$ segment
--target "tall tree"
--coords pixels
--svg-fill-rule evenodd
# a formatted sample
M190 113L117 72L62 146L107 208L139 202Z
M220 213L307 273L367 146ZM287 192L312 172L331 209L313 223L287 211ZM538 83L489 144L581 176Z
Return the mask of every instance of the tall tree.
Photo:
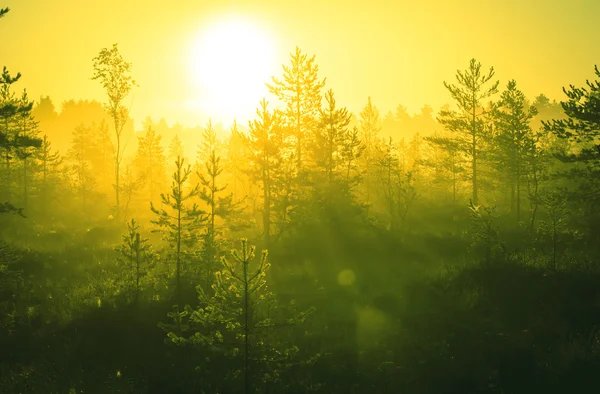
M272 232L271 227L271 211L273 207L274 182L275 174L281 163L281 152L283 141L281 119L279 112L273 112L268 109L268 102L264 99L260 102L260 107L256 111L258 119L254 120L249 123L249 134L245 139L248 149L251 172L252 179L259 183L263 192L263 202L262 217L264 238L265 244L269 245Z
M218 238L219 234L217 230L216 221L217 218L224 221L237 211L237 204L233 204L233 196L231 193L227 195L222 195L227 188L222 176L224 169L221 158L217 153L215 143L206 146L211 150L209 156L204 159L200 166L204 171L196 173L200 180L200 188L199 197L207 207L207 225L202 251L202 258L205 268L210 275L204 275L209 276L213 274L219 257L220 247ZM210 138L211 134L206 136Z
M579 180L577 187L572 190L571 197L580 201L585 209L590 227L589 236L594 237L593 242L600 244L598 227L600 212L598 208L600 204L600 144L598 140L600 136L600 80L586 80L586 87L577 87L570 85L569 89L562 88L568 99L560 103L567 118L543 122L545 129L554 133L557 137L574 145L575 149L567 154L560 154L559 158L570 166L568 176ZM595 65L595 74L600 79L600 69Z
M272 84L267 84L268 90L286 105L284 113L286 125L289 129L294 140L296 161L298 170L302 168L304 158L303 151L309 142L311 131L315 129L321 105L321 90L325 84L325 79L319 81L318 72L318 66L315 62L315 56L309 57L296 47L295 53L290 55L291 59L289 66L283 65L283 79L272 78Z
M481 64L474 59L472 59L467 70L463 71L458 70L456 74L458 85L450 84L444 81L444 85L448 90L458 106L458 111L442 110L437 120L449 130L456 133L456 140L471 160L472 202L477 205L478 197L478 159L480 143L485 133L485 121L488 110L484 109L484 100L491 97L498 92L499 80L488 86L495 74L494 68L492 66L487 74L482 73Z
M40 148L42 144L42 140L36 136L39 134L39 124L32 115L33 102L29 100L26 90L24 90L19 102L20 110L18 114L17 124L17 132L14 143L15 147L16 155L21 161L23 170L22 177L22 186L23 190L22 201L24 208L27 208L28 199L29 173L29 159L34 153L36 149Z
M120 211L120 165L122 160L124 147L124 141L122 141L122 135L125 124L128 118L129 110L124 106L123 102L136 84L130 75L131 68L131 64L125 61L119 51L117 44L113 44L112 48L103 48L100 52L98 56L93 59L93 64L94 74L92 79L100 81L108 96L108 101L106 105L106 109L113 121L116 140L115 159L115 182L116 214L119 215Z
M370 203L374 180L373 174L376 163L376 148L379 143L379 134L381 129L381 125L379 111L373 104L370 97L368 97L368 102L359 115L359 126L361 137L364 147L364 151L361 157L362 165L362 169L364 176L364 189L366 204ZM399 109L404 107L399 106Z
M535 142L535 136L530 126L530 121L538 113L534 106L527 107L525 96L518 88L515 80L510 80L495 107L493 116L495 129L494 137L497 161L500 170L499 173L504 177L511 190L511 208L516 217L517 222L520 222L521 204L521 187L524 179L529 173L529 158L534 154Z
M334 175L339 169L340 162L344 139L347 132L347 128L350 122L350 115L347 109L343 107L341 108L336 107L336 101L333 91L329 90L325 95L326 107L320 110L320 121L318 127L315 131L315 143L312 150L315 157L315 162L318 168L322 169L327 184L330 188L334 180Z
M4 189L6 194L5 198L10 201L12 198L12 170L11 166L14 156L14 152L16 145L15 141L17 132L16 117L23 111L15 94L11 89L11 85L17 82L22 75L18 72L14 77L10 75L6 67L4 67L0 83L0 115L2 119L2 132L0 135L0 145L3 151L5 177L4 182Z

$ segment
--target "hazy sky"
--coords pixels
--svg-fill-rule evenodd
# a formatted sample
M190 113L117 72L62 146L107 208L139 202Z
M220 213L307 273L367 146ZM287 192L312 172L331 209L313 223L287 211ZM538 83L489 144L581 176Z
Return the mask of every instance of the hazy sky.
M280 76L281 67L297 44L304 52L315 55L322 75L337 95L338 102L353 111L359 111L370 95L383 114L403 103L412 114L427 103L436 109L450 100L442 82L453 80L456 69L464 69L473 56L487 68L493 65L502 84L513 77L530 98L542 92L553 98L562 99L561 87L572 83L578 85L593 77L593 65L599 63L600 23L600 0L560 0L437 1L371 0L367 1L337 0L266 0L228 1L176 0L169 2L148 0L104 0L95 2L78 0L4 0L11 11L0 23L0 36L4 38L0 51L0 63L24 74L18 88L26 87L33 98L49 94L57 106L65 99L105 99L98 81L92 81L92 58L103 48L118 42L123 56L133 64L133 73L140 86L133 95L132 113L138 125L147 115L191 125L204 120L214 94L198 85L192 68L194 53L207 28L235 17L257 27L274 54L264 66ZM245 122L266 92L260 87L246 93L238 117ZM235 73L254 58L240 52L238 62L227 69ZM215 58L216 69L224 69ZM225 122L232 115L221 115ZM221 96L236 94L228 91ZM226 50L228 60L233 56Z

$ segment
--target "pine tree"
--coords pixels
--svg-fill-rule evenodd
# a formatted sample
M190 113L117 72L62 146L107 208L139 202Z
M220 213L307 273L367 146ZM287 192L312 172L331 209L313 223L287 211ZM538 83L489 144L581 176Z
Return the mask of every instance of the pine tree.
M459 111L442 110L439 115L438 121L449 130L455 133L455 137L461 148L471 160L472 202L477 205L478 199L478 163L480 151L480 144L485 135L485 121L488 111L483 108L483 101L498 92L498 81L486 88L486 84L496 75L492 66L488 74L481 74L481 64L474 59L471 59L468 70L462 71L458 70L456 76L459 85L455 85L444 82L444 85L449 91L458 106Z
M245 138L245 142L248 147L249 160L250 164L250 177L261 186L263 193L263 203L262 216L264 240L266 245L270 244L272 216L271 211L273 207L274 183L277 169L279 169L282 162L281 153L283 146L283 140L281 118L278 112L272 112L268 110L268 103L264 98L260 104L260 108L256 111L258 119L254 120L249 123L249 135Z
M133 219L127 223L128 234L122 236L122 244L115 249L119 254L119 261L126 266L126 270L125 280L128 290L133 292L136 305L139 301L139 297L141 289L141 281L148 273L149 269L155 261L156 257L148 238L142 238L140 232L140 225Z
M94 71L93 80L99 80L106 91L108 98L106 109L113 122L116 140L115 157L115 181L116 213L118 217L120 213L120 201L119 197L120 189L120 166L123 156L124 144L122 138L124 127L129 115L129 110L122 104L136 84L136 83L129 74L131 70L131 64L125 61L119 51L117 44L113 44L112 49L104 48L100 51L98 56L93 59L93 67Z
M50 188L57 185L59 176L59 170L63 163L63 159L58 151L53 151L51 143L48 139L47 135L44 135L41 147L36 152L35 158L41 173L41 193L42 205L45 211L48 206L48 196Z
M81 212L84 213L88 212L88 201L90 194L94 189L96 181L91 170L91 165L89 160L91 156L91 151L92 147L89 143L93 138L93 129L82 124L73 130L71 147L67 154L67 158L70 164L70 171L73 177L74 186L78 193L81 201Z
M0 145L3 151L3 157L5 166L4 182L5 198L10 202L12 199L12 170L11 165L14 157L15 141L17 130L16 119L22 109L17 98L10 88L13 83L17 82L20 78L22 74L18 73L12 78L6 67L4 67L0 83L0 116L2 119L2 131L0 134Z
M401 223L406 217L410 205L416 197L416 193L411 173L406 171L405 166L401 163L398 146L393 143L391 136L379 154L376 162L377 180L377 190L383 199L387 213L390 219L390 230L394 231L398 229Z
M374 185L374 181L373 173L376 166L376 148L379 143L379 134L381 129L378 109L373 104L369 96L367 104L360 113L359 120L359 126L362 142L364 146L364 151L361 157L362 165L362 171L364 175L364 191L366 204L369 204Z
M187 187L187 183L192 172L190 164L185 168L183 159L178 158L176 162L176 170L172 176L173 180L169 194L161 194L161 201L164 208L158 209L151 203L152 212L157 215L157 219L152 221L159 229L155 231L162 232L173 250L176 269L176 302L181 303L181 287L182 265L190 250L197 242L197 231L206 219L205 212L199 210L196 202L189 206L190 200L199 195L199 186Z
M340 160L343 162L346 181L353 184L359 183L358 182L360 175L359 161L363 154L365 149L365 146L361 140L359 134L359 128L354 127L345 133L342 143L342 148L340 154Z
M92 130L93 138L90 142L93 148L91 151L90 161L100 189L105 192L112 192L114 185L112 181L114 174L114 166L115 148L110 136L108 123L103 120L99 124L93 123L91 126Z
M210 157L213 151L217 151L220 147L218 145L218 140L216 132L211 120L209 120L206 127L203 129L201 142L198 146L197 157L197 161L196 166L198 170L203 171L201 163L203 163L210 159Z
M17 131L14 142L16 156L21 160L23 170L22 177L22 182L23 192L22 201L24 208L27 208L28 199L29 173L29 158L33 156L35 151L40 148L42 144L42 140L36 136L39 134L39 124L32 115L33 102L29 100L26 90L24 90L19 102L20 111L18 112L17 123Z
M170 341L179 345L190 345L212 350L210 360L217 365L230 365L229 371L217 381L235 383L239 382L238 378L241 374L244 393L264 391L264 384L284 384L281 391L285 391L285 382L278 381L277 376L291 365L298 351L297 346L290 346L283 336L277 335L283 327L302 324L314 310L297 311L293 302L289 306L279 303L275 295L267 289L267 277L270 266L267 256L268 252L264 250L259 261L255 263L255 247L248 245L247 239L241 239L241 250L231 252L231 260L225 257L221 258L221 270L217 272L212 294L207 294L201 286L197 287L200 304L196 309L186 305L185 310L180 312L178 308L168 315L175 321L173 325L162 325L167 332ZM234 386L209 387L212 392L239 391ZM200 368L212 376L224 372L212 368L210 362Z
M138 136L138 146L134 163L137 169L138 174L144 177L147 194L150 201L155 201L156 196L166 183L166 160L164 154L164 150L161 144L161 136L157 134L153 128L148 128L143 136Z
M133 198L137 193L143 186L145 182L145 173L140 173L132 168L135 167L130 164L126 164L125 170L123 174L123 178L122 189L125 196L125 205L123 217L126 221L128 217L129 207Z
M178 134L176 134L172 139L169 145L168 157L169 161L173 161L177 160L177 157L184 157L184 151L183 146Z
M543 122L546 131L551 131L559 140L558 142L572 147L569 151L557 152L556 156L565 164L565 168L561 169L560 174L569 179L577 179L577 184L569 190L569 198L580 203L588 222L589 230L587 234L591 243L600 244L600 234L597 230L600 216L600 163L600 97L600 80L588 81L586 87L576 87L572 85L568 89L562 88L568 100L561 102L566 118ZM595 74L600 79L600 69L595 65Z
M246 161L244 159L247 154L245 151L244 137L235 119L231 129L227 145L226 162L226 167L231 177L231 190L234 200L237 201L241 200L240 195L245 196L249 194L249 189L244 187L246 182L244 175L248 170Z
M437 152L441 153L438 160L428 161L425 163L436 171L438 181L444 183L450 180L452 193L452 201L456 203L459 181L459 175L464 172L463 161L464 163L464 150L462 150L460 142L455 139L443 134L438 134L424 138L433 148Z
M330 189L334 181L334 177L338 175L345 134L348 132L347 128L350 122L350 115L346 108L337 108L333 91L329 90L325 96L326 104L326 108L320 111L320 122L315 134L315 143L312 149L316 165L323 171L326 182Z
M521 188L524 178L529 174L530 168L528 168L529 158L534 154L535 144L535 137L530 126L530 121L538 113L534 106L527 109L525 95L517 88L516 81L512 80L508 82L507 87L494 107L495 145L499 173L506 178L506 182L511 190L511 209L516 216L517 224L520 220L521 208Z
M318 74L318 66L315 62L315 56L309 57L296 47L295 53L290 55L290 66L282 66L284 72L282 80L272 77L272 84L267 84L268 90L286 105L284 113L286 125L289 129L294 140L295 154L298 171L302 168L305 159L303 152L310 142L312 131L316 128L321 102L321 90L325 84L325 79L319 81Z

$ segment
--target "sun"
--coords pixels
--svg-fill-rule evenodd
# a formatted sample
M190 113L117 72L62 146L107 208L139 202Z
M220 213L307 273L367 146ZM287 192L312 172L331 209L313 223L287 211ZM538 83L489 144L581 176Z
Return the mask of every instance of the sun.
M247 20L236 18L232 18L219 21L203 30L191 48L189 65L190 79L194 88L198 90L196 96L202 111L217 119L225 119L242 118L253 113L261 98L268 93L264 82L268 82L276 69L274 62L275 57L273 41L263 29Z

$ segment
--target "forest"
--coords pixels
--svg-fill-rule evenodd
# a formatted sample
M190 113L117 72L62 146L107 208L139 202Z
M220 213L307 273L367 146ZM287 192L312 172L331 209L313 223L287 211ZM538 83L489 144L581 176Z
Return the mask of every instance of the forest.
M270 95L257 103L253 121L231 125L210 121L194 128L147 117L137 131L128 99L137 85L135 65L117 44L99 49L89 64L89 75L105 94L97 100L69 100L56 107L49 95L34 101L27 93L27 76L4 66L0 86L0 393L207 393L413 393L596 393L600 363L600 69L590 63L587 84L566 86L559 102L542 95L526 97L518 80L499 81L494 66L470 59L443 84L449 104L436 111L428 105L412 116L403 105L383 114L369 96L358 114L347 109L320 73L317 54L292 47L286 64L266 82ZM0 24L13 16L14 10L0 9Z

